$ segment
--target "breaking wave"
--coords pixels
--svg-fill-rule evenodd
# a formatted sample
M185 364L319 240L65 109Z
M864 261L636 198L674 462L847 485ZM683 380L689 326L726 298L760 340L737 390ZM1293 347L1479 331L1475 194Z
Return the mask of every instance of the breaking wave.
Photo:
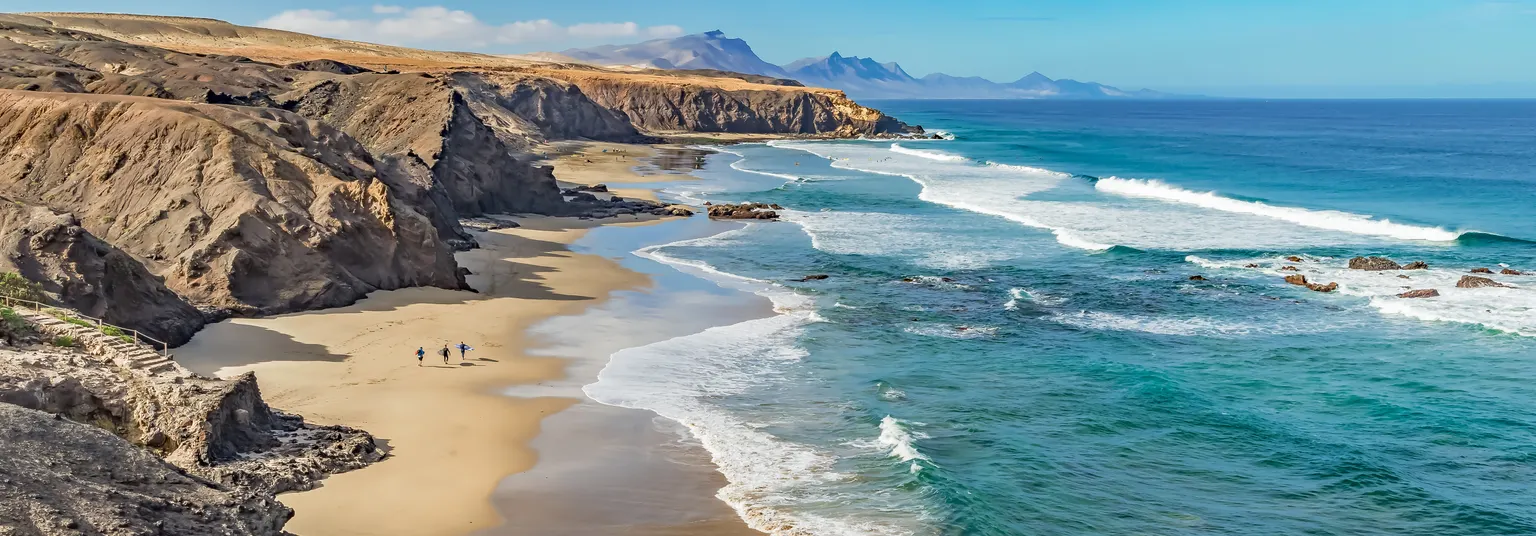
M1396 223L1370 216L1337 211L1276 206L1256 201L1245 201L1219 195L1214 192L1198 192L1180 188L1157 180L1127 179L1112 177L1103 177L1094 182L1095 190L1111 194L1186 204L1214 210L1267 217L1309 227L1363 235L1377 236L1406 240L1449 242L1457 240L1462 233L1437 228Z

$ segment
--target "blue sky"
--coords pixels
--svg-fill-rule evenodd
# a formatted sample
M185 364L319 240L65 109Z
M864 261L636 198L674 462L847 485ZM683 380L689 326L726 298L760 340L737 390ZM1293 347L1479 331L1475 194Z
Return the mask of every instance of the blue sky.
M5 10L113 11L212 17L243 24L277 21L339 36L415 46L513 53L642 40L649 37L720 29L747 40L763 58L776 64L835 51L900 63L916 77L935 71L1009 81L1036 70L1053 77L1095 81L1123 87L1237 96L1310 97L1536 97L1536 0L1357 0L1311 1L1123 0L938 2L907 0L642 1L638 0L549 1L435 0L375 3L338 0L219 2L180 0L0 0Z

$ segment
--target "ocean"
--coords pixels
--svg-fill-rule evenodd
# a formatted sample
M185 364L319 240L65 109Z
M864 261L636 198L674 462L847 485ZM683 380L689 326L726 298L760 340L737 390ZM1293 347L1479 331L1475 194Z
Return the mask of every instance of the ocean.
M599 403L651 411L686 426L729 483L718 495L756 529L788 535L1413 534L1536 534L1536 275L1502 275L1502 269L1536 272L1536 101L1229 101L1171 102L891 101L875 106L950 140L783 141L718 147L692 181L664 183L662 197L691 203L751 201L784 205L780 222L725 224L706 235L641 247L631 259L772 302L775 313L615 352L584 392ZM1347 268L1348 259L1364 254L1428 263L1425 270L1367 272ZM1503 288L1456 288L1473 268L1489 268ZM1293 273L1338 289L1325 294L1283 281ZM1438 298L1398 298L1411 289L1436 289Z

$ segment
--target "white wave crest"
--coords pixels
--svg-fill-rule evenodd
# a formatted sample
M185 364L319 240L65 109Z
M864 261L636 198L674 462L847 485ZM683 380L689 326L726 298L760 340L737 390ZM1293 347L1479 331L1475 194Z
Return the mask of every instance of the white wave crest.
M1179 188L1157 180L1125 179L1105 176L1094 184L1098 191L1123 196L1158 200L1191 205L1214 210L1262 216L1309 227L1362 235L1421 241L1448 242L1456 240L1462 233L1436 228L1395 223L1384 219L1375 219L1371 216L1328 210L1312 210L1300 208L1275 206L1260 202L1239 200L1219 195L1214 192L1198 192Z
M879 425L880 433L878 440L879 444L889 449L889 455L902 461L929 460L929 458L917 450L914 442L922 435L908 431L904 422L887 414L881 421Z
M946 324L922 324L905 327L904 332L916 335L954 339L970 339L985 338L995 336L998 329L992 326L958 326Z
M1173 336L1239 337L1254 334L1271 334L1283 331L1279 327L1237 322L1230 322L1201 317L1178 318L1124 315L1097 311L1082 311L1077 313L1052 315L1050 320L1063 324L1088 329L1114 331L1130 331Z
M1004 305L1005 310L1016 310L1019 304L1020 300L1024 300L1043 305L1059 305L1068 301L1064 298L1048 295L1041 292L1025 288L1016 287L1009 289L1008 293L1009 299Z
M992 168L1035 175L1040 175L1051 176L1061 178L1070 178L1071 174L1056 171L1043 168L1012 164L1004 164L991 161L987 161L986 165Z
M893 143L890 148L891 152L933 160L948 162L965 162L969 161L968 157L935 151L922 150L906 148L897 143Z

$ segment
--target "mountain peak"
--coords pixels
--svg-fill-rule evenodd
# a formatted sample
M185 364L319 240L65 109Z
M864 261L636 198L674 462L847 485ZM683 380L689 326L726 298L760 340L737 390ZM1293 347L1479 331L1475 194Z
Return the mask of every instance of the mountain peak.
M702 35L708 38L716 39L725 38L725 33L719 29L706 32L705 31Z

